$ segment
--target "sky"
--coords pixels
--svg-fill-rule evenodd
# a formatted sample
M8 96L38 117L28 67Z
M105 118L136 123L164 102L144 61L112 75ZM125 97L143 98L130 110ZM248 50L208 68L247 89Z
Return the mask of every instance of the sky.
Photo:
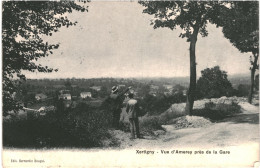
M50 43L60 43L59 49L53 51L53 55L43 58L37 61L43 65L59 69L59 72L45 73L33 73L25 72L27 78L88 78L111 77L176 77L189 76L189 44L186 40L178 37L182 30L179 28L172 30L165 28L154 29L150 24L154 16L142 13L143 7L136 2L89 2L89 12L75 12L66 15L73 21L77 21L78 25L67 28L63 27L56 33L49 37L43 38ZM199 35L196 48L197 73L200 77L200 71L206 68L210 68L219 65L222 70L227 71L228 75L243 74L249 74L249 70L250 64L249 59L250 53L240 53L228 40L224 38L222 31L214 25L208 24L207 28L209 35L203 38Z

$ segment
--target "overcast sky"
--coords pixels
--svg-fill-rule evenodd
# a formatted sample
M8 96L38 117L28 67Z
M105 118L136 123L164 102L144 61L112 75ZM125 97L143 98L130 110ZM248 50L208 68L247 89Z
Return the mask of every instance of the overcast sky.
M60 43L59 49L55 50L53 55L40 59L40 63L54 68L58 68L60 71L46 74L42 73L26 73L28 78L70 78L74 77L79 78L118 77L170 77L189 76L189 44L185 39L179 38L180 29L172 30L165 28L154 29L149 23L153 16L142 13L143 7L135 2L91 2L89 5L89 12L74 12L67 16L73 21L77 21L78 25L67 28L61 28L59 32L52 34L54 35L45 39L52 43ZM229 75L238 74L249 74L249 69L250 65L249 60L250 53L241 53L234 47L230 43L223 35L220 28L217 28L213 25L208 25L208 29L209 33L208 37L202 38L200 35L197 42L196 51L197 73L200 76L200 71L208 67L219 65L221 69L227 71Z

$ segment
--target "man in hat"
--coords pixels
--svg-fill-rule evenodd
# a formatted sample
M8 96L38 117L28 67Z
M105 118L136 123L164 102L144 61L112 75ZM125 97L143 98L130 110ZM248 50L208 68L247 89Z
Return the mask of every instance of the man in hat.
M140 112L140 108L136 99L132 98L134 97L134 94L130 92L128 96L130 99L127 103L126 107L126 111L128 114L130 125L131 135L131 139L134 139L135 137L140 138L139 125L138 117Z
M132 88L130 87L129 87L124 91L121 93L119 93L119 87L117 86L113 86L111 91L110 98L112 100L110 106L112 107L111 109L113 112L113 127L117 129L119 129L119 125L121 110L123 103L124 98L123 97L124 94Z

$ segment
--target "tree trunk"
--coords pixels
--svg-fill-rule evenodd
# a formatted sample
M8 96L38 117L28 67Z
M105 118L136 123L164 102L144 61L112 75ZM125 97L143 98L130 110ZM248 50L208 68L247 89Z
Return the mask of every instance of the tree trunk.
M248 101L251 105L252 102L252 98L254 86L254 82L255 70L253 67L251 70L251 81L250 88L249 92Z
M189 88L187 92L187 98L186 102L185 113L189 115L192 115L192 111L193 107L195 94L196 88L196 60L195 51L197 38L198 30L195 29L193 34L191 38L190 45L190 83Z
M254 60L252 64L251 73L251 81L249 93L248 97L248 101L251 105L252 101L252 99L254 87L255 77L255 72L257 68L258 54L254 53L256 54L253 54L254 58Z

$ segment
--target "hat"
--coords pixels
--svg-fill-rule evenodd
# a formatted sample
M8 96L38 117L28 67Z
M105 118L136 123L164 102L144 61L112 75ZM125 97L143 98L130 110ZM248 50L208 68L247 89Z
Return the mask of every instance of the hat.
M114 92L118 91L119 87L118 89L118 86L113 86L112 89L112 93L116 93Z

